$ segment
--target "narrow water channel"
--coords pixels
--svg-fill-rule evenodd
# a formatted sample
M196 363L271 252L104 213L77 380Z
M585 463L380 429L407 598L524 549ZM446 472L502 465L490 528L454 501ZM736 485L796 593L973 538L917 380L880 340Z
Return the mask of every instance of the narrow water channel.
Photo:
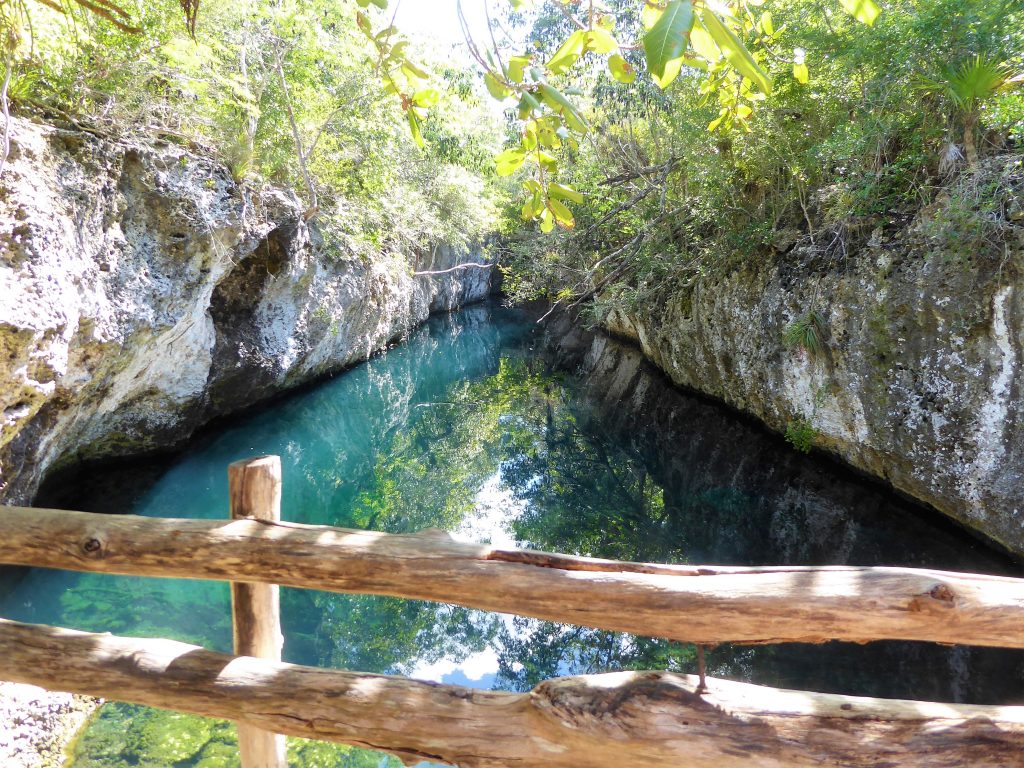
M152 462L112 467L51 486L39 503L70 508L158 516L221 518L227 515L226 467L232 460L270 452L283 457L285 519L404 533L437 526L473 540L620 559L727 564L811 564L906 565L1020 575L1020 566L939 519L826 462L793 452L782 440L720 408L672 389L627 346L562 330L545 342L525 313L485 304L431 320L405 343L345 373L210 431L182 454ZM407 675L471 686L525 689L550 676L631 668L694 670L694 650L689 646L418 602L283 589L284 659L300 663ZM981 703L1024 703L1024 653L907 643L833 644L819 646L720 647L708 653L711 673L769 685L853 694ZM139 636L168 637L230 651L230 611L227 585L14 569L0 574L0 615L18 620ZM75 747L74 768L228 768L239 763L228 724L119 704L107 705ZM399 765L377 753L295 740L290 745L292 765L305 767Z

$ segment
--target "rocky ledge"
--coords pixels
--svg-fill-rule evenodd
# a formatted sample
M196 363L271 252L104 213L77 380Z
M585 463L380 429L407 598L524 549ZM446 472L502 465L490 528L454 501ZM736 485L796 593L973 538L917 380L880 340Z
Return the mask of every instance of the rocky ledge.
M154 451L179 445L205 422L369 357L435 312L487 297L493 269L462 269L431 276L415 276L412 268L434 272L486 258L474 250L438 247L416 254L391 253L366 261L327 247L316 224L304 222L298 199L275 188L241 188L221 165L172 143L132 141L13 119L10 155L0 188L0 503L29 503L46 473L79 461Z
M841 230L764 255L764 259L702 277L657 306L614 312L604 320L606 328L639 344L646 355L678 385L710 395L809 446L815 446L931 506L1020 556L1024 555L1024 203L1024 161L1018 154L992 162L931 208L860 236ZM990 197L983 211L974 204L980 190Z
M6 768L62 768L66 762L66 749L78 731L102 702L97 699L69 694L48 692L38 687L0 681L0 763Z

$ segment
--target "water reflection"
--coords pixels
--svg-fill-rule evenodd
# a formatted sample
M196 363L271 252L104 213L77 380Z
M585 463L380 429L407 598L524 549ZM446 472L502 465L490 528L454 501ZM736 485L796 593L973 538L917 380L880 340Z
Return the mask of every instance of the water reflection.
M68 478L51 485L41 504L100 511L130 509L145 515L219 518L227 515L226 465L243 456L274 452L283 458L285 519L400 532L438 526L477 540L613 558L693 563L909 565L999 573L1015 572L1015 565L954 529L847 473L791 451L782 441L723 411L672 389L629 348L557 325L542 340L525 314L486 305L432 320L405 344L353 370L211 431L182 456ZM454 683L522 689L552 675L631 668L693 669L690 646L410 601L283 589L286 660L374 672L405 673ZM768 684L858 694L991 703L1024 702L1024 654L900 643L716 649L709 654L713 673ZM226 585L38 571L8 571L0 600L0 615L22 620L145 636L168 636L227 651L231 642ZM141 708L109 707L79 747L76 766L144 765L174 735L176 727ZM174 764L207 768L235 765L238 760L220 726L203 725L211 736ZM359 751L297 743L295 765L376 765ZM133 729L158 736L127 740Z

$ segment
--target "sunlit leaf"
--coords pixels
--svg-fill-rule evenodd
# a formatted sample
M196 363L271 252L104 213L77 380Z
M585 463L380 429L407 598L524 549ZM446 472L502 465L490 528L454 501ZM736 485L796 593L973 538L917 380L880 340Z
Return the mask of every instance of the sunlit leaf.
M874 24L875 21L881 12L879 6L872 0L839 0L840 4L844 10L859 21L870 26Z
M514 56L509 59L507 70L509 79L515 83L523 83L525 69L530 63L530 59L524 56Z
M484 77L485 85L492 98L501 101L512 95L513 91L496 78L492 73L488 72Z
M547 68L555 75L563 74L570 69L583 54L587 33L579 29L568 37L547 63Z
M721 52L710 35L703 26L698 21L690 32L690 41L696 54L709 62L713 63L717 61L721 58Z
M421 120L420 118L413 109L407 109L407 118L409 123L412 136L417 146L422 149L426 146L421 131Z
M713 13L705 11L701 17L705 28L712 37L726 59L738 72L752 81L766 94L770 94L772 90L772 82L770 77L760 66L732 30L723 24Z
M608 63L609 70L613 78L619 82L629 84L635 81L637 76L636 72L632 65L623 57L619 54L614 54L609 58Z
M518 105L518 119L523 120L528 119L533 112L541 107L541 103L532 93L524 93L522 96Z
M495 157L496 173L500 176L509 176L521 167L525 161L527 156L525 152L520 149L509 149L504 151Z
M540 214L541 223L540 224L541 231L545 233L549 233L554 230L555 224L554 217L549 209L545 207Z
M585 38L584 50L600 54L606 54L618 51L619 45L613 36L606 31L601 29L594 29L586 33Z
M643 45L649 70L660 88L666 88L678 74L681 65L681 61L694 20L693 9L690 0L671 0L666 7L664 12L652 28L644 35Z
M412 98L412 102L415 106L425 108L430 108L436 105L440 98L440 94L436 89L430 88L418 91Z
M558 200L549 197L548 202L548 206L552 213L558 225L566 229L572 229L575 225L575 219L568 207Z
M578 112L573 104L558 90L547 84L541 84L539 88L542 99L547 105L561 114L567 125L573 130L583 134L587 132L589 128L588 124Z
M572 188L558 183L551 183L549 186L549 196L556 199L565 200L579 204L584 202L584 195Z

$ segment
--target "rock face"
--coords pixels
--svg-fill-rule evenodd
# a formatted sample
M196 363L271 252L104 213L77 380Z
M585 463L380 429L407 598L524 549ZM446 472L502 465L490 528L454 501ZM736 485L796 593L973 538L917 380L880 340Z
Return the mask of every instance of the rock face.
M943 227L942 212L925 212L887 237L877 232L865 246L844 256L808 245L758 264L703 279L657 308L611 314L604 323L612 332L632 339L675 383L719 399L781 432L802 421L812 424L815 445L989 537L1018 555L1024 555L1024 256L1024 227L1009 216L993 254L963 248L935 234L961 231ZM818 350L784 344L787 326L813 310L821 315ZM1003 187L1024 200L1024 178L1018 161L1003 171Z
M465 269L434 276L415 277L409 264L414 260L434 271L485 257L448 246L411 257L393 254L366 262L327 249L316 225L303 222L300 201L275 189L241 190L220 165L175 145L114 140L14 119L11 154L0 185L0 503L29 503L45 473L76 461L137 453L178 445L206 421L364 359L400 337L431 313L482 299L490 293L491 269Z
M102 700L65 693L55 693L33 686L0 681L0 723L5 724L0 730L0 763L7 768L59 768L66 763L65 749L77 732L100 704Z

